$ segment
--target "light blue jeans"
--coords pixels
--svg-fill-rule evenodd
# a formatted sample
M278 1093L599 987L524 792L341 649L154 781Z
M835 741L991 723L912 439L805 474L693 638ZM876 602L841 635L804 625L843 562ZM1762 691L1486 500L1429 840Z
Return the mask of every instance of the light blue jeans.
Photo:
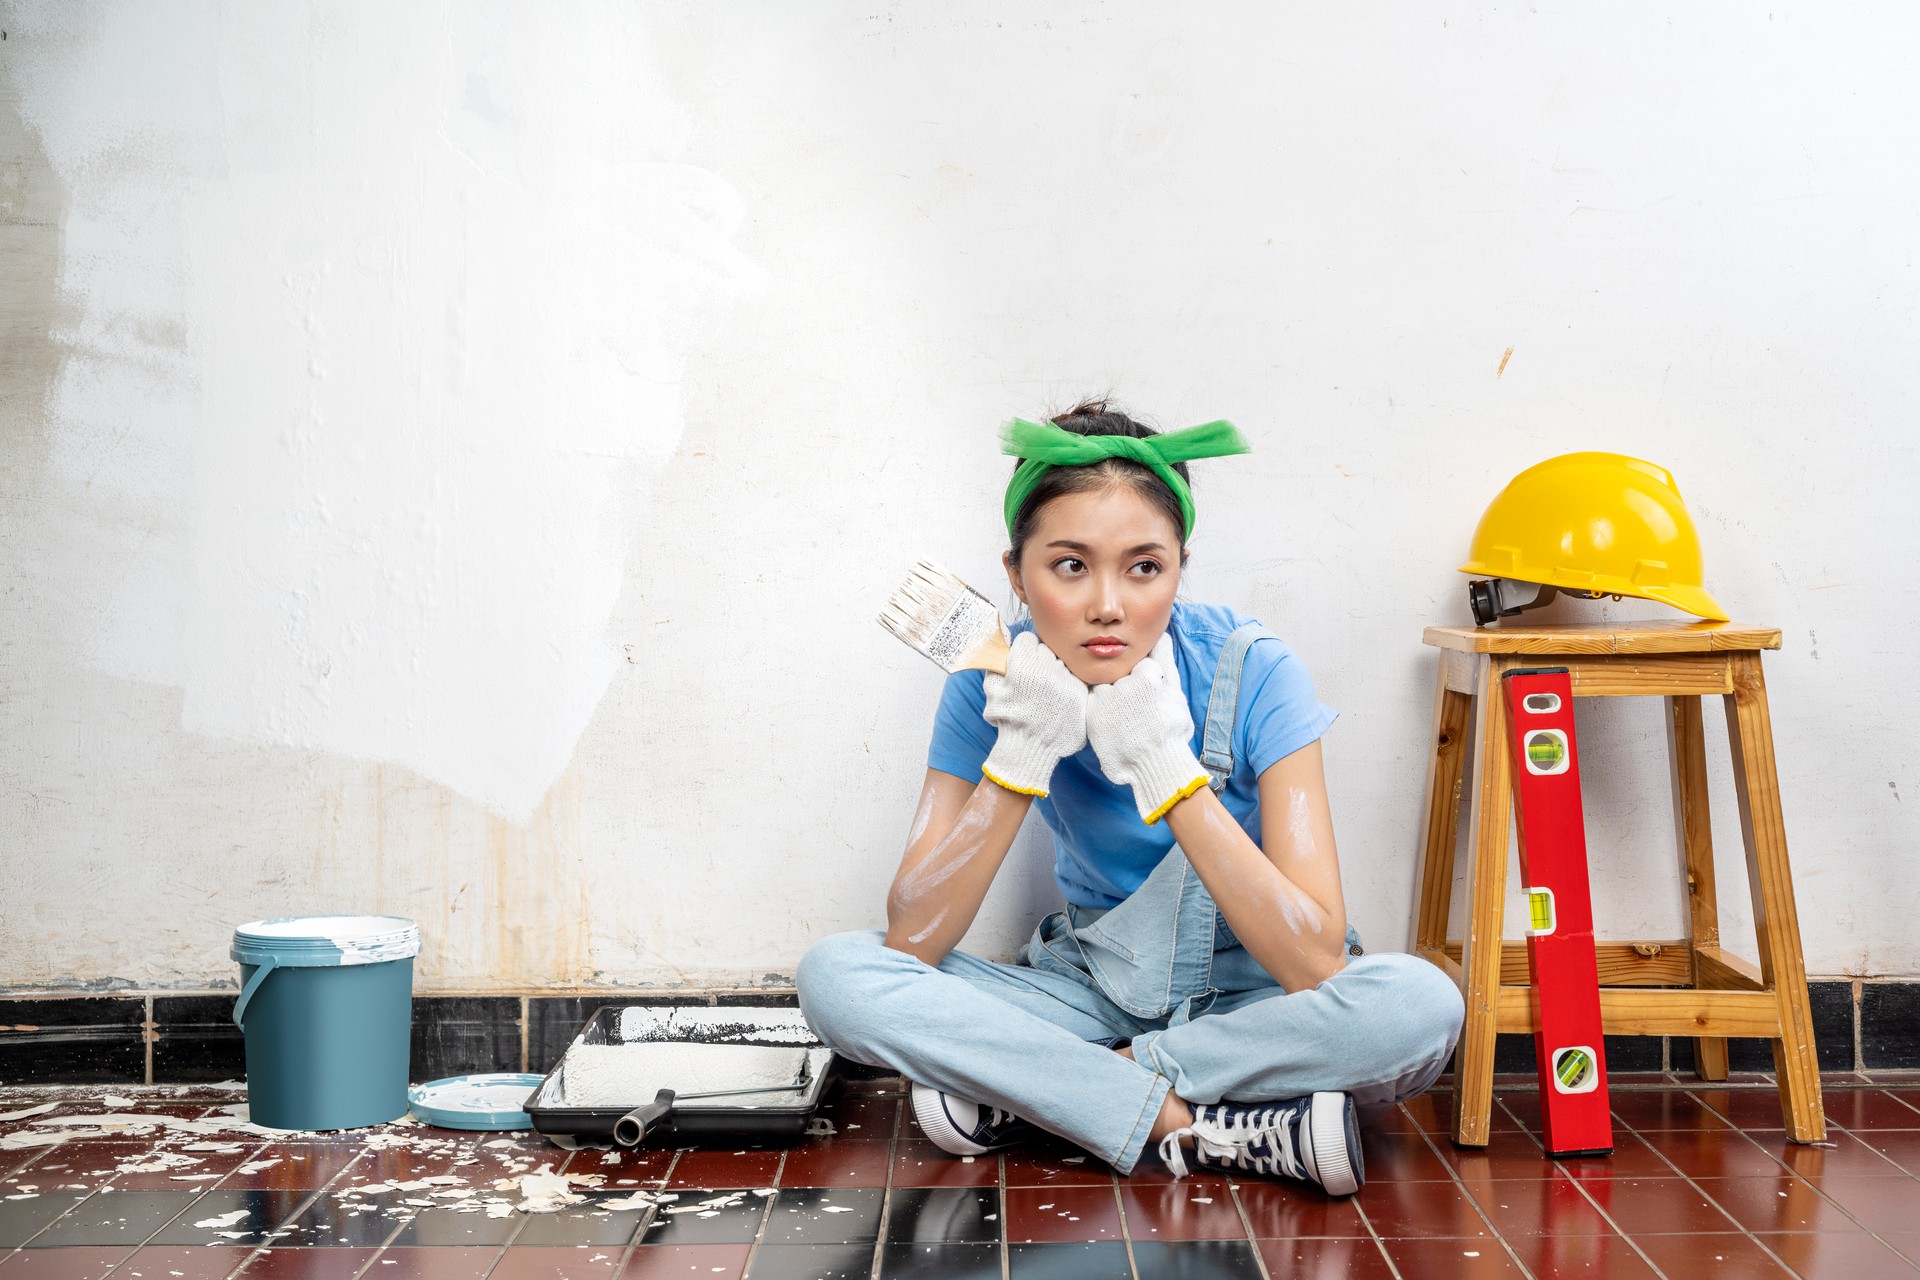
M1011 965L953 951L936 968L885 945L880 931L834 934L809 949L796 972L801 1008L813 1031L843 1055L976 1102L1002 1107L1095 1153L1123 1174L1134 1169L1169 1089L1189 1103L1283 1100L1329 1090L1352 1095L1362 1124L1429 1087L1444 1067L1462 1026L1464 1006L1456 984L1434 965L1403 953L1363 954L1351 928L1345 968L1315 988L1287 993L1235 941L1177 848L1134 896L1107 912L1070 907L1045 919ZM1131 1036L1133 1062L1093 1041Z

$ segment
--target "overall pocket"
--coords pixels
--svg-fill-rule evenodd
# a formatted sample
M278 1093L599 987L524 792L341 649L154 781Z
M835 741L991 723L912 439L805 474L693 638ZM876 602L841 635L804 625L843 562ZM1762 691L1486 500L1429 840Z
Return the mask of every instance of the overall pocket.
M1139 1019L1164 1018L1193 997L1210 994L1216 906L1183 853L1174 848L1130 897L1088 924L1076 924L1070 935L1090 976L1112 1003Z

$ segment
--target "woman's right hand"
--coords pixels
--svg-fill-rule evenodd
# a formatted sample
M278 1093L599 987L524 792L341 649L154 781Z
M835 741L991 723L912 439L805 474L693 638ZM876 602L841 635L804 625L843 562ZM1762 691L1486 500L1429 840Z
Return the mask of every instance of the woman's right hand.
M1000 731L982 770L989 779L1010 790L1034 796L1048 795L1052 773L1059 760L1080 750L1086 743L1086 714L1088 689L1033 632L1024 632L1011 642L1006 675L986 674L984 718Z

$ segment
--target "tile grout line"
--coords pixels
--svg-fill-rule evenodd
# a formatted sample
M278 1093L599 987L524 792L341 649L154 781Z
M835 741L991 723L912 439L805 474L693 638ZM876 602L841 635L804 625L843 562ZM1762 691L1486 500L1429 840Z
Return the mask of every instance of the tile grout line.
M314 1198L305 1204L290 1217L289 1222L298 1217L301 1213L317 1204L319 1197L332 1189L360 1163L369 1152L363 1148L329 1177L316 1192ZM356 1274L355 1280L365 1276L384 1254L392 1241L412 1219L394 1222L396 1223L373 1249L367 1261ZM241 1270L251 1265L261 1255L259 1250L242 1264Z
M754 1260L763 1241L765 1231L771 1220L771 1210L781 1195L787 1151L782 1150L777 1161L772 1183L775 1193L772 1197L754 1197L761 1201L761 1214L749 1244L748 1255L741 1274L748 1275L752 1271ZM674 1163L676 1167L679 1162L688 1148L676 1152Z
M1805 1183L1820 1199L1829 1203L1856 1224L1861 1230L1887 1247L1893 1247L1876 1233L1859 1221L1852 1211L1832 1197L1827 1195L1819 1186L1810 1179L1806 1178L1797 1171L1789 1167L1763 1145L1758 1142L1750 1132L1728 1120L1726 1126L1779 1165L1780 1172L1776 1175L1730 1175L1731 1179L1752 1176L1766 1177L1771 1176L1783 1176L1793 1178ZM1674 1171L1675 1176L1686 1182L1718 1209L1720 1208L1707 1189L1701 1186L1696 1178L1679 1169L1677 1165L1655 1146L1645 1134L1626 1125L1627 1131L1643 1141L1654 1154L1659 1159ZM1772 1257L1790 1272L1796 1270L1775 1255L1764 1241L1759 1240L1757 1234L1724 1210L1720 1209L1723 1214L1734 1221L1740 1229L1742 1234L1749 1236L1765 1252ZM1694 1096L1692 1088L1684 1091L1688 1097L1707 1110L1713 1111L1704 1101ZM1906 1172L1903 1167L1889 1160L1888 1162L1901 1171ZM1887 1159L1884 1155L1876 1150L1873 1154L1880 1155L1882 1159ZM1583 1186L1582 1191L1592 1200L1591 1193L1586 1193ZM1784 1233L1788 1234L1818 1234L1816 1233ZM1714 1130L1701 1130L1701 1132L1717 1132ZM1649 1131L1653 1132L1675 1132L1673 1131ZM1843 1129L1842 1132L1851 1132Z
M281 1223L269 1229L273 1231L279 1231L288 1223L297 1218L304 1212L315 1204L325 1187L331 1185L332 1181L358 1160L359 1156L357 1153L353 1160L349 1160L345 1166L330 1177L322 1187L314 1189L307 1198L299 1202ZM263 1242L252 1247L252 1251L237 1263L227 1274L230 1278L240 1276L264 1252L268 1251L271 1247L269 1243ZM181 1208L180 1212L173 1216L155 1230L152 1236L156 1236L162 1231L187 1214L204 1195L204 1191ZM122 1262L116 1265L115 1270L124 1265L142 1248L146 1247L147 1241L142 1241ZM165 1142L164 1131L159 1141ZM262 1142L262 1149L270 1143ZM211 1187L204 1190L209 1191L216 1189ZM379 1251L377 1249L374 1256L377 1256ZM209 1106L208 1111L215 1109Z
M1864 985L1861 979L1856 977L1850 984L1852 1022L1852 1033L1854 1071L1864 1073L1864 1053L1862 1027L1863 1019Z
M1004 1158L996 1157L996 1170L997 1178L1002 1194L1001 1242L1002 1246L1002 1271L1003 1275L1007 1273L1010 1267L1007 1250L1008 1245L1007 1226L1007 1219L1005 1215L1005 1206L1006 1174ZM364 1153L356 1152L356 1159L349 1162L347 1167L328 1177L325 1187L316 1189L315 1194L304 1200L289 1218L290 1220L309 1210L314 1202L326 1189L335 1185L351 1168L356 1167ZM1695 1190L1705 1192L1699 1179L1709 1175L1691 1175L1679 1170L1672 1160L1649 1143L1650 1149L1653 1149L1661 1164L1673 1171L1670 1176L1680 1178L1683 1183L1692 1186ZM248 1268L252 1268L257 1271L261 1264L259 1260L262 1255L275 1249L274 1245L268 1243L253 1247L236 1265L234 1274L239 1274ZM1779 1160L1766 1145L1759 1143L1756 1135L1727 1120L1723 1115L1716 1111L1716 1117L1722 1120L1724 1128L1730 1128L1764 1151L1777 1162ZM1693 1086L1691 1090L1685 1087L1676 1087L1660 1092L1675 1092L1686 1093L1695 1103L1700 1103L1700 1099L1694 1095L1694 1089L1702 1092L1711 1091L1717 1091L1727 1088L1724 1084L1710 1082ZM12 1172L11 1176L15 1176L31 1168L52 1153L62 1150L65 1144L46 1148L34 1154L28 1162ZM1739 1233L1753 1239L1755 1243L1759 1245L1764 1252L1778 1260L1778 1255L1773 1252L1757 1234L1758 1228L1750 1228L1736 1220L1736 1228ZM903 1117L901 1105L896 1101L895 1108L895 1117L892 1128L894 1136L890 1141L889 1146L890 1155L897 1153L899 1139L898 1135L903 1125ZM369 1273L369 1269L377 1265L377 1260L385 1252L387 1245L383 1244L374 1248L372 1255L368 1261L357 1274L364 1276ZM890 1159L886 1183L888 1194L883 1197L883 1217L886 1210L890 1205L890 1193L892 1189L893 1169ZM1642 1257L1655 1272L1659 1274L1659 1268L1654 1266L1633 1240L1622 1231L1619 1233L1628 1240L1629 1247L1634 1248L1637 1255ZM1376 1247L1382 1247L1378 1234L1362 1209L1361 1214L1363 1222L1376 1243ZM1780 1175L1799 1178L1801 1181L1812 1182L1800 1175L1797 1171L1782 1165L1779 1170ZM1890 1159L1883 1153L1871 1147L1884 1162L1889 1164L1896 1170L1905 1172L1904 1166ZM1414 1127L1414 1132L1421 1132L1430 1146L1437 1146L1437 1140L1423 1129L1416 1123ZM1234 1202L1240 1213L1244 1225L1249 1222L1244 1206L1239 1199L1236 1190ZM1915 1112L1917 1109L1903 1099L1895 1098L1895 1101L1904 1112ZM1627 1132L1633 1135L1640 1140L1646 1140L1646 1134L1628 1125L1622 1125ZM1596 1203L1595 1207L1615 1230L1619 1230L1618 1224ZM1812 1184L1821 1202L1829 1202L1832 1198L1822 1191L1817 1184ZM511 1236L508 1242L502 1245L500 1251L492 1265L497 1266L499 1259L511 1246ZM786 1157L782 1155L780 1162L780 1168L776 1175L776 1181L782 1180L784 1173L784 1165ZM1594 1197L1590 1190L1582 1184L1581 1189L1582 1196L1589 1201L1593 1201ZM1836 1202L1832 1202L1841 1210L1844 1215L1857 1222L1852 1212ZM1887 1091L1893 1087L1897 1087L1906 1082L1898 1082L1891 1086L1865 1086L1876 1087L1882 1092L1887 1092L1889 1097L1893 1095ZM1389 1268L1397 1276L1400 1272L1390 1256L1387 1257ZM21 1251L17 1248L4 1254L0 1254L0 1258L14 1257ZM1862 1231L1885 1244L1876 1233L1862 1227ZM640 1238L637 1233L635 1237L628 1245L629 1254ZM1500 1104L1503 1110L1509 1115L1513 1114L1510 1108L1505 1108L1500 1099L1496 1097L1495 1102ZM1494 1233L1495 1237L1507 1243L1507 1239L1496 1229ZM680 1157L677 1152L670 1163L670 1168L679 1161ZM178 1215L173 1219L169 1219L168 1224L162 1224L160 1229L164 1230L166 1226L177 1220ZM1464 1180L1456 1174L1455 1180L1465 1186ZM1861 1136L1859 1132L1844 1130L1856 1137ZM1527 1133L1529 1140L1537 1141L1532 1134ZM1260 1266L1264 1275L1264 1260L1260 1260ZM404 1223L393 1233L397 1235L399 1230L404 1228ZM1129 1246L1129 1258L1132 1262L1132 1252ZM1516 1096L1521 1091L1509 1090ZM142 1246L134 1245L135 1252ZM1124 1222L1124 1205L1121 1205L1122 1211ZM1570 1179L1578 1184L1580 1179ZM881 1233L877 1232L876 1239L878 1240ZM116 1269L123 1264L115 1264ZM1704 1130L1701 1132L1710 1132L1713 1130ZM1656 1174L1651 1176L1669 1176ZM1512 1245L1508 1241L1510 1252ZM1521 1132L1526 1132L1524 1125ZM1705 1109L1714 1110L1710 1106ZM876 1245L876 1254L879 1252ZM215 1189L210 1187L206 1190ZM1713 1198L1708 1196L1709 1201ZM1116 1183L1116 1192L1118 1187Z
M661 1204L657 1202L647 1210L645 1222L636 1233L633 1243L636 1246L644 1242L646 1235L659 1220L663 1221L666 1216ZM679 1149L675 1149L660 1177L656 1195L665 1195L672 1186L672 1175L680 1162L683 1152ZM638 1148L627 1148L630 1152Z
M230 1277L239 1276L247 1267L251 1266L254 1261L268 1246L264 1245L253 1246L253 1252L249 1253L238 1262L226 1273ZM147 1242L143 1241L135 1246L127 1257L116 1263L112 1271L118 1271L121 1267L126 1266L139 1251L146 1246ZM194 1201L190 1201L182 1208L181 1212L157 1229L154 1234L158 1234L187 1212L200 1197L196 1196ZM267 1146L272 1145L271 1140L256 1138L256 1148L248 1154L257 1157L261 1151L265 1150ZM313 1198L301 1203L288 1218L288 1222L313 1203ZM228 1175L224 1175L213 1184L203 1188L203 1193L221 1189L218 1184L225 1181ZM154 1145L164 1145L168 1140L163 1129L162 1134L156 1141ZM206 1111L194 1119L204 1119L206 1114L217 1108L209 1106ZM244 1159L241 1163L247 1163ZM114 1180L109 1178L110 1183Z
M40 1148L23 1164L9 1173L8 1177L18 1177L33 1167L52 1153L67 1145L73 1139L67 1138L61 1142ZM8 1249L4 1255L0 1255L0 1264L4 1264L20 1253L25 1252L26 1244L24 1240L20 1245ZM35 1232L26 1237L29 1240L39 1233ZM56 1216L55 1221L64 1216L64 1212ZM115 1263L116 1268L121 1264Z
M1355 1202L1356 1212L1368 1233L1368 1238L1374 1245L1378 1253L1385 1261L1394 1280L1405 1280L1395 1260L1386 1246L1384 1241L1366 1213L1363 1205L1356 1195Z
M999 1194L997 1221L999 1226L1001 1275L1003 1280L1010 1280L1011 1263L1009 1226L1010 1216L1010 1205L1007 1186L1006 1159L1004 1155L996 1155L996 1181ZM904 1126L904 1113L901 1121Z
M1800 1176L1797 1171L1786 1165L1784 1161L1763 1146L1746 1130L1728 1121L1728 1127L1759 1149L1778 1164L1783 1172L1798 1177ZM1860 1140L1862 1145L1883 1161L1903 1174L1910 1173L1904 1167L1892 1160L1863 1140ZM1705 1109L1710 1111L1714 1110L1702 1100L1694 1096L1690 1089L1686 1095ZM1788 1140L1790 1145L1821 1147L1821 1144L1793 1144ZM1840 1132L1847 1133L1852 1136L1849 1130L1843 1128ZM1833 1144L1828 1139L1828 1144L1837 1148L1838 1144ZM1811 1184L1811 1180L1802 1178L1803 1181L1807 1181ZM1681 1177L1689 1176L1682 1172Z
M1226 1180L1228 1195L1240 1218L1243 1228L1244 1237L1252 1247L1257 1268L1262 1280L1272 1280L1271 1274L1259 1249L1257 1240L1253 1234L1250 1218L1239 1196L1239 1183L1229 1175Z
M1626 1244L1649 1268L1659 1280L1669 1280L1664 1270L1657 1265L1631 1236L1626 1233L1586 1187L1582 1179L1570 1177L1566 1179L1573 1184L1581 1197L1585 1199ZM1545 1154L1543 1143L1531 1133L1512 1110L1497 1103L1520 1128L1524 1136L1535 1142L1541 1151L1543 1160L1548 1158ZM1665 1156L1647 1143L1648 1148L1659 1158L1665 1162ZM1628 1133L1633 1136L1640 1136L1629 1126L1625 1126ZM1610 1111L1608 1118L1613 1119Z
M1697 1182L1692 1176L1681 1170L1642 1133L1623 1122L1623 1127L1646 1144L1664 1162L1674 1169L1676 1175L1690 1186L1718 1211L1735 1224L1740 1234L1751 1241L1766 1255L1791 1275L1800 1275L1796 1269L1788 1265L1749 1229L1745 1223L1735 1218L1717 1203L1708 1191ZM1744 1130L1728 1121L1728 1127L1737 1134L1763 1153L1773 1158L1771 1153L1767 1151ZM1710 1111L1712 1110L1692 1094L1690 1090L1684 1094L1697 1104ZM1787 1176L1798 1177L1797 1173L1781 1164L1781 1173ZM1846 1212L1844 1207L1835 1202L1835 1206ZM1684 1233L1690 1236L1708 1233ZM1817 1186L1814 1191L1819 1194ZM1710 1129L1705 1132L1716 1132Z
M107 1274L117 1271L123 1266L155 1237L192 1209L195 1205L212 1187L195 1190L177 1212L155 1226L151 1232L134 1243L127 1256L114 1264ZM30 1235L20 1248L23 1252L26 1245L89 1201L104 1193L112 1193L111 1183L117 1174L107 1178L104 1185L96 1187ZM261 1247L256 1245L254 1251L235 1265L227 1274L236 1275L250 1263ZM301 1201L289 1218L295 1216L311 1202L312 1196L305 1200ZM165 1128L163 1125L161 1135L153 1140L151 1145L157 1146L165 1144ZM66 1141L48 1149L50 1151L66 1146ZM203 1117L190 1117L196 1119Z
M1380 1256L1384 1259L1394 1280L1404 1280L1396 1261L1387 1249L1382 1238L1367 1214L1360 1198L1357 1194L1354 1198L1355 1210ZM1406 1109L1404 1103L1396 1103L1395 1107L1406 1119L1413 1122L1415 1132L1424 1135L1424 1131Z
M1110 1189L1115 1205L1121 1232L1121 1239L1127 1256L1129 1268L1136 1280L1151 1280L1142 1276L1134 1252L1134 1243L1127 1222L1124 1201L1120 1191L1119 1177L1110 1171L1108 1175Z
M1920 1107L1894 1095L1890 1088L1880 1090L1888 1095L1896 1104L1914 1111L1920 1114Z
M227 1273L229 1277L235 1277L241 1275L267 1247L263 1244L254 1246L253 1251L243 1258ZM166 1226L184 1215L200 1197L196 1198L183 1207L180 1213L156 1230L155 1235L164 1230ZM311 1205L318 1194L317 1190L314 1196L302 1202L286 1220L291 1221L293 1217L297 1217L299 1213ZM134 1257L140 1249L145 1247L145 1242L141 1243L124 1259L115 1266L114 1270L118 1270ZM163 1127L160 1137L156 1141L156 1145L164 1144L167 1140L166 1131ZM266 1141L261 1141L258 1147L252 1154L257 1155L260 1150L264 1150L270 1143ZM194 1119L203 1119L216 1108L210 1106L199 1116ZM209 1191L217 1189L217 1183L213 1186L209 1186L205 1190ZM151 1054L151 1044L149 1044L149 1054ZM224 1176L217 1181L225 1181ZM273 1230L279 1230L276 1226Z
M1526 1280L1537 1280L1530 1269L1519 1259L1516 1251L1478 1201L1452 1164L1447 1161L1432 1136L1419 1128L1420 1135L1446 1170L1448 1176L1486 1226L1493 1239L1499 1243ZM1497 1105L1498 1100L1496 1096L1489 1100ZM1492 1135L1489 1131L1489 1143Z
M880 1217L876 1229L875 1243L869 1271L870 1280L881 1280L881 1269L883 1252L888 1235L889 1213L891 1203L895 1148L894 1143L900 1124L900 1105L897 1101L894 1106L895 1119L888 1141L886 1174L883 1183Z
M1806 1178L1797 1171L1787 1166L1783 1162L1779 1162L1781 1172L1780 1176L1785 1176L1793 1178L1805 1183L1814 1193L1818 1198L1831 1204L1864 1232L1891 1250L1893 1246L1872 1229L1867 1227L1846 1205L1842 1204L1836 1199L1826 1194L1822 1188L1810 1179ZM1790 1272L1799 1274L1797 1270L1778 1257L1765 1243L1759 1239L1757 1234L1752 1231L1736 1219L1736 1223L1741 1229L1743 1233L1753 1238L1755 1243ZM1690 1184L1711 1203L1719 1207L1709 1192L1696 1181L1694 1177L1678 1169L1677 1165L1672 1165L1672 1161L1667 1161L1671 1167L1675 1168L1676 1173ZM1769 1157L1775 1159L1778 1163L1778 1157L1773 1156L1773 1153L1759 1143L1749 1132L1737 1126L1733 1126L1735 1132ZM1892 1161L1861 1139L1861 1144L1903 1173L1907 1172L1903 1167ZM1904 1257L1898 1249L1893 1250L1896 1254ZM1818 1234L1816 1233L1783 1233L1787 1234ZM1663 1160L1666 1156L1656 1150ZM1851 1131L1843 1129L1840 1131L1850 1133ZM1689 1090L1688 1097L1693 1096ZM1726 1214L1730 1219L1732 1214ZM1648 1146L1652 1148L1651 1141ZM1701 1100L1695 1099L1696 1103ZM1706 1105L1702 1102L1702 1106Z
M636 1227L623 1248L618 1262L611 1274L616 1278L625 1274L634 1254L659 1207L657 1202L646 1207L644 1212L636 1215ZM625 1152L621 1152L622 1160L628 1154L635 1154L637 1148L627 1148ZM659 1188L664 1190L665 1180L663 1175ZM524 1044L525 1026L523 1018L522 1034ZM613 1150L619 1151L617 1142ZM643 1189L636 1185L635 1190Z

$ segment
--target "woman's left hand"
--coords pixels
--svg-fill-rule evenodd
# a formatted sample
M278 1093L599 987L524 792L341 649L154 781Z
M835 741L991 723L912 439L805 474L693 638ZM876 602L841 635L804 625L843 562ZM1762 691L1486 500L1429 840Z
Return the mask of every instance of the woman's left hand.
M1157 822L1174 804L1207 784L1209 775L1190 748L1194 722L1179 677L1171 637L1164 633L1151 652L1119 681L1090 688L1087 705L1087 737L1110 781L1131 787L1140 816L1149 824Z

